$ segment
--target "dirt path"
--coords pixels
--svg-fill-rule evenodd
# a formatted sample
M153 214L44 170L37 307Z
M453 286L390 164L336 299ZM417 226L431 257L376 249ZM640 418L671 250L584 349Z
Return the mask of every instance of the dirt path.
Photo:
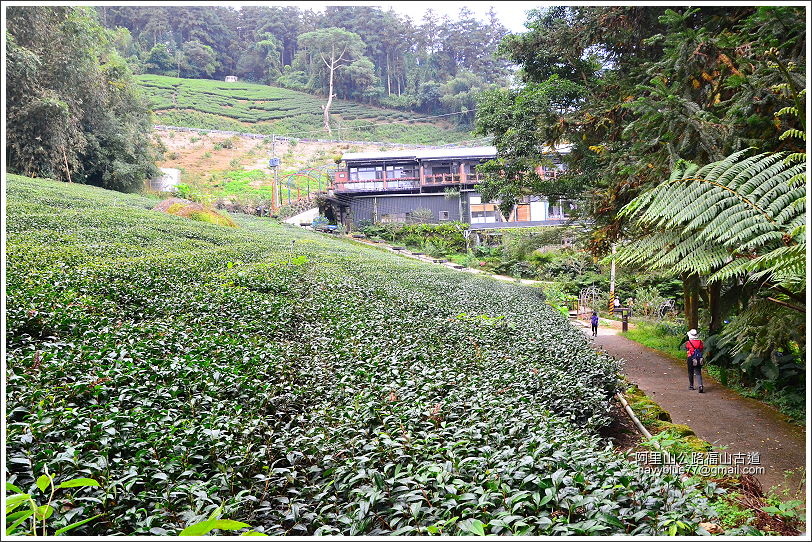
M730 454L758 452L764 473L756 475L766 490L778 485L780 490L788 490L793 497L803 499L805 494L806 436L804 429L789 423L775 409L755 400L743 397L725 388L707 374L703 374L705 394L688 390L687 367L681 363L617 334L618 330L601 325L594 347L604 350L612 356L624 359L627 378L670 413L673 422L690 426L699 437L719 447L726 447L723 451ZM793 472L785 478L785 471ZM589 336L592 332L583 328Z

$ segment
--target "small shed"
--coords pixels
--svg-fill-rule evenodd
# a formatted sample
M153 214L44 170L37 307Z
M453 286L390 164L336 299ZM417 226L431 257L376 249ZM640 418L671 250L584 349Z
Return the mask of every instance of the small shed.
M237 76L229 75L231 76L225 76L225 82L237 82L238 79Z

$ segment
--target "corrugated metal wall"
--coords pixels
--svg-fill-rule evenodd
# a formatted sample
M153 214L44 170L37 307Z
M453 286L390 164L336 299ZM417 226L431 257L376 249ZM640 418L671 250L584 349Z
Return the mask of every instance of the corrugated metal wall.
M460 199L456 196L448 198L443 194L434 195L416 194L407 196L382 196L360 197L353 198L350 205L353 223L357 224L362 221L378 223L389 220L399 222L406 220L406 215L420 209L429 209L432 213L432 222L460 221Z

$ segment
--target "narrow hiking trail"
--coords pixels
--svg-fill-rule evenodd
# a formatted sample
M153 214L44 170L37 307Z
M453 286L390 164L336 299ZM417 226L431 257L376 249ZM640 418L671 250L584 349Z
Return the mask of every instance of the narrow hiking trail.
M731 454L758 452L764 473L755 475L766 491L775 486L782 491L787 489L794 498L805 499L806 432L804 428L788 423L777 410L758 401L743 397L725 388L710 376L703 372L705 394L688 390L687 368L684 364L618 334L619 330L602 325L594 342L595 347L625 361L624 371L628 379L648 395L670 414L674 423L688 425L701 438ZM580 326L587 335L591 336L590 329ZM785 478L785 471L793 472Z

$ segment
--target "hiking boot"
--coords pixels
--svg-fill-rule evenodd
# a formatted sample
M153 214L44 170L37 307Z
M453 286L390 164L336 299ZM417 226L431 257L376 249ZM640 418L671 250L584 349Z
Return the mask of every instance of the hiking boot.
M700 386L698 392L700 393L704 393L704 391L703 386Z
M689 387L688 389L693 391L694 390L695 390L694 386L689 386Z

